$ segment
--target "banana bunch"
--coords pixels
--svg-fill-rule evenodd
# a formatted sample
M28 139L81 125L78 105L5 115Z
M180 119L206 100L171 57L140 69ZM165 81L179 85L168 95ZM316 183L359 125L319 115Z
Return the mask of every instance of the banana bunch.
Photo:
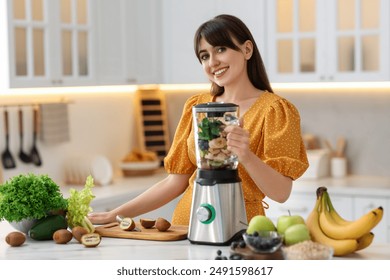
M368 247L373 242L374 236L372 230L381 220L383 216L383 207L378 207L370 211L354 221L349 221L340 216L333 206L328 192L324 186L317 189L317 198L315 206L307 218L306 223L310 231L311 237L314 241L333 247L335 256L343 256Z

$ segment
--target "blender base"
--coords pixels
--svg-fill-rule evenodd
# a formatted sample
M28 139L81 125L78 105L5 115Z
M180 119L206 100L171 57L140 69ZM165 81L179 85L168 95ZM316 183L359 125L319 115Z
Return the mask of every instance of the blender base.
M192 239L188 238L191 244L202 245L221 246L230 246L232 242L241 240L243 239L242 235L247 231L244 229L242 230L241 230L235 234L228 240L224 242L216 242L200 241L190 240Z

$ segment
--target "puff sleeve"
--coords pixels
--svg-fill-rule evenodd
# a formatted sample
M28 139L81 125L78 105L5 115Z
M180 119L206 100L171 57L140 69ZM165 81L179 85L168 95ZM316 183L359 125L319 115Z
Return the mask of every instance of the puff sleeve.
M271 104L266 113L264 121L263 134L264 147L263 156L263 161L282 174L291 178L294 180L300 177L305 172L308 167L308 162L306 152L301 134L300 119L299 112L291 103L284 99L278 99Z
M188 140L191 134L193 124L192 117L192 107L196 104L198 100L198 96L196 95L189 98L186 102L184 106L180 120L175 132L174 138L172 144L168 153L164 160L164 165L165 169L168 173L181 174L192 174L196 169L195 163L191 162L191 158L188 151L194 148L189 146L189 142Z

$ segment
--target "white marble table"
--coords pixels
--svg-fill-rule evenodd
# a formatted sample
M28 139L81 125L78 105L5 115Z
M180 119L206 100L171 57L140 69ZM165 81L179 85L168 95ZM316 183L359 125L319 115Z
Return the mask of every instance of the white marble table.
M188 240L168 242L149 241L109 238L104 238L99 246L95 248L87 248L73 240L69 243L64 245L58 245L51 241L36 241L29 239L22 247L10 247L5 241L5 236L14 229L5 221L1 221L0 226L0 259L16 260L31 259L48 260L55 259L66 260L87 259L94 260L130 259L145 260L152 259L165 260L173 260L177 259L186 260L190 259L197 260L210 260L215 258L217 250L221 250L224 255L229 255L229 247L198 245L191 244ZM125 200L129 197L133 197L145 190L166 176L165 172L161 170L152 176L118 178L109 186L97 186L92 190L96 196L93 202L93 206L100 207L109 203L117 204L120 197ZM339 191L343 191L368 192L378 191L383 194L390 192L390 179L361 176L353 176L341 179L300 180L295 183L298 189L312 188L313 183L326 185ZM342 259L375 259L390 260L390 244L377 243L366 249ZM66 198L69 194L70 188L82 189L82 186L65 186L60 188Z
M29 238L26 240L25 244L20 247L10 247L5 241L5 236L15 229L7 222L4 221L0 223L0 259L7 260L112 260L116 259L127 260L211 260L215 258L217 250L221 250L224 256L229 256L230 247L226 246L217 246L199 245L191 244L188 240L176 241L151 241L111 238L103 238L100 245L95 248L86 248L73 239L69 244L55 244L54 241L36 241ZM339 259L359 259L390 260L390 244L374 244L368 248L359 252Z

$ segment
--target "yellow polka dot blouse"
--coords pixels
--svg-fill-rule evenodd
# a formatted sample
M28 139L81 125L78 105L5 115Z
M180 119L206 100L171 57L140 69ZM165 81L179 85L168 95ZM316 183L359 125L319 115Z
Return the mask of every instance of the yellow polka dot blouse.
M300 120L299 112L290 102L274 93L265 92L261 95L243 116L244 128L250 132L250 149L267 164L282 174L294 180L301 176L308 167L308 163L305 148L301 137ZM178 125L170 151L164 160L164 165L167 172L173 174L192 174L189 182L189 186L179 201L172 218L172 224L188 225L190 216L193 186L196 175L196 162L195 147L193 131L192 108L195 105L214 101L214 97L207 93L195 95L189 98L185 104L181 118ZM264 195L249 176L244 167L239 164L238 169L242 184L248 221L255 215L265 215L263 204Z

